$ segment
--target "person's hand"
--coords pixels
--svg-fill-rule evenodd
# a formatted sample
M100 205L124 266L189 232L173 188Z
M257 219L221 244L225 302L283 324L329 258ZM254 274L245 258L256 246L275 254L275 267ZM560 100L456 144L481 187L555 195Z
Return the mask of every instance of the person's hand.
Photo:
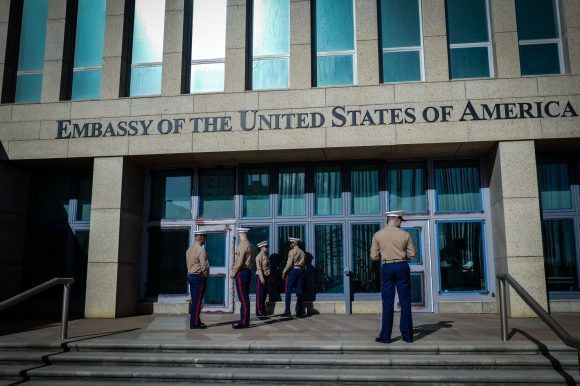
M261 284L265 284L265 280L261 278L260 277L260 282Z

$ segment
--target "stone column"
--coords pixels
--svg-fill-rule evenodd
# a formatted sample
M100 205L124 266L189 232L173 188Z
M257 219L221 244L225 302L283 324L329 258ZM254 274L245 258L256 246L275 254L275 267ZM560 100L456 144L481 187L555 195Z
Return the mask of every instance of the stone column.
M29 179L28 173L7 163L0 163L0 209L0 299L6 299L19 293L21 289L22 271L23 267L26 226L26 215L28 203Z
M125 20L131 15L125 15L125 0L107 0L106 5L105 35L104 40L102 71L101 88L101 99L115 99L119 98L120 93L121 71L122 67L123 35Z
M445 0L421 0L422 11L423 29L424 58L425 66L425 79L427 82L448 81L449 77L448 49L446 25Z
M568 61L568 68L570 73L575 75L580 74L580 2L577 0L563 0L563 34L565 49L567 53Z
M492 33L492 40L495 48L494 53L496 68L497 70L496 77L501 78L516 78L521 77L519 57L519 50L515 4L515 0L491 0L491 7Z
M225 92L241 92L245 91L246 85L246 22L247 4L246 0L227 0L227 10L226 45L225 68Z
M309 0L290 1L290 21L291 25L290 30L290 89L306 89L312 86L311 74L312 68L311 64L312 62L311 53L312 48L311 41L311 12Z
M377 0L356 0L356 8L355 12L356 18L356 27L357 85L377 85L379 82L379 47L377 17Z
M539 199L537 179L535 149L533 141L516 141L512 142L500 142L491 158L490 194L493 240L496 273L507 272L521 284L540 305L547 309L547 293L545 279ZM510 289L509 298L511 317L536 316L514 291Z
M10 7L10 0L0 0L0 85L3 84L4 66L5 61L7 40L9 19Z
M87 276L85 316L89 318L113 318L136 314L139 297L142 226L144 175L143 169L125 157L107 157L94 159L93 184Z
M66 17L66 0L49 0L48 7L48 17L46 30L45 51L44 66L42 82L42 87L41 102L55 102L60 100L61 79L63 60L63 44L65 31Z
M163 53L162 82L162 96L173 96L181 94L182 60L183 53L184 1L166 1L164 32Z

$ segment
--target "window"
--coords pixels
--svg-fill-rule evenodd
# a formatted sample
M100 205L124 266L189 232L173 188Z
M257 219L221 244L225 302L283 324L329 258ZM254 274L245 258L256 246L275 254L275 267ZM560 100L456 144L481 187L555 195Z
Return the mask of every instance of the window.
M573 291L578 290L578 269L575 240L575 227L573 218L566 219L556 219L542 220L543 232L545 265L548 291Z
M135 0L133 31L133 38L130 77L130 96L159 95L161 91L164 27L165 9L165 0Z
M188 0L188 5L192 10L191 53L188 82L189 88L184 92L195 93L219 92L224 91L225 57L226 35L226 11L227 7L226 0L192 0Z
M78 8L76 22L76 30L74 48L74 64L72 76L72 92L71 97L73 100L84 99L96 99L100 98L100 94L104 37L104 32L106 8L106 0L78 0Z
M150 219L156 220L163 219L186 219L191 218L191 190L192 178L190 173L176 172L156 172L152 174L151 187L151 196Z
M270 217L270 189L269 180L270 178L268 169L246 169L243 174L243 217Z
M251 89L277 89L289 87L289 65L290 43L290 0L254 0L251 2L252 8L252 28L251 32L252 42L250 63L251 67Z
M187 292L187 284L185 279L187 276L187 267L183 260L189 244L189 229L165 229L153 228L149 229L148 262L148 273L146 285L146 296L156 296L159 294L182 294Z
M199 217L206 218L234 218L235 170L231 169L224 169L222 170L204 170L200 171L199 182Z
M381 58L382 76L382 83L419 81L423 79L422 61L423 61L420 0L380 0L379 4L380 26L380 37L382 52Z
M428 213L427 192L426 194L427 184L427 174L426 165L422 163L393 163L389 165L388 178L389 204L389 210L403 210L407 213Z
M435 163L435 181L437 193L436 208L436 212L471 212L482 211L482 200L480 186L479 166L477 162L467 161L444 161Z
M560 24L559 1L555 0L516 0L516 11L519 45L520 66L522 75L559 74L564 72L563 60L562 37Z
M16 77L16 87L14 101L20 103L40 102L41 97L44 60L46 31L48 8L48 0L24 0L23 3L18 62Z
M315 196L314 203L315 215L335 215L342 214L343 210L342 199L342 184L340 167L317 167L314 172L314 190Z
M314 39L316 86L355 85L355 65L354 16L353 0L315 0L315 12L313 16L314 31L315 35Z
M278 212L280 216L304 216L306 213L305 188L305 171L301 168L285 168L280 170L278 176Z
M380 292L380 261L373 262L369 257L369 253L372 243L372 239L374 234L381 229L381 223L373 223L371 224L353 224L351 228L351 236L352 240L351 244L352 258L353 281L351 285L353 286L352 290L356 293L361 292Z
M487 77L493 76L493 68L491 58L491 45L488 0L446 0L446 8L448 37L450 56L450 79L457 79Z
M324 225L315 225L314 229L315 237L315 258L316 280L316 293L343 293L343 236L342 225L336 224L326 224Z
M538 166L538 173L540 197L540 202L542 210L563 210L572 208L572 201L570 177L568 163L540 163Z
M351 167L350 173L351 197L351 213L360 215L367 214L376 214L380 213L380 197L379 174L379 167L376 165L361 165Z

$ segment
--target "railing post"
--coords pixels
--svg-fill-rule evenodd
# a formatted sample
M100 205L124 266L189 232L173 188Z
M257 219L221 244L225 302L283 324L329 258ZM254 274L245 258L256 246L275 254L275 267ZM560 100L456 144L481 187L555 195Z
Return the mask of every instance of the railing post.
M63 299L62 315L61 324L61 340L63 341L67 339L68 331L69 308L70 292L70 283L64 284Z
M504 342L508 341L508 328L507 305L507 295L505 279L499 279L499 292L500 308L501 330L501 338Z

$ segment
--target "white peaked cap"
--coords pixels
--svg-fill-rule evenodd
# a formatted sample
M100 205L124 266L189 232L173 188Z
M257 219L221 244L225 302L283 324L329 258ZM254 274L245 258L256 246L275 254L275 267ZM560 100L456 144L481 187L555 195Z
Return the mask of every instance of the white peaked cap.
M389 212L385 212L386 217L401 217L401 219L404 215L404 211L387 211Z
M268 246L268 241L263 241L257 244L258 249L259 248L260 248L264 246Z
M205 230L196 230L192 233L194 233L194 235L206 235L207 233L207 231Z
M249 228L236 228L236 232L241 233L246 233L251 229Z
M289 242L301 242L301 239L300 238L290 237L289 238Z

